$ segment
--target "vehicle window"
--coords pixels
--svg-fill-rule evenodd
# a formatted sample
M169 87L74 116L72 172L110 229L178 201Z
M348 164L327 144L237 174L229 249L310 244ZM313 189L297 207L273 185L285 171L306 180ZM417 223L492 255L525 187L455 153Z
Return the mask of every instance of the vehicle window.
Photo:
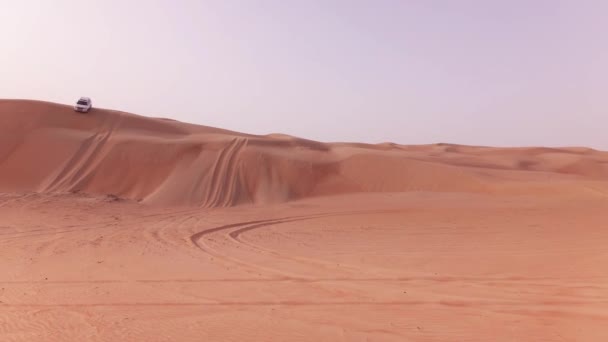
M77 102L77 104L82 105L88 105L88 103L86 101L80 100Z

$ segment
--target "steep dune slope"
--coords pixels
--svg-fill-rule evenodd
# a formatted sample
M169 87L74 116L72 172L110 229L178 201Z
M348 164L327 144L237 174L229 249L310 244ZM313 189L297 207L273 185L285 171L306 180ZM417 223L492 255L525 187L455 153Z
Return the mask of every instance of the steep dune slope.
M110 194L151 203L213 207L253 203L281 202L304 197L356 192L441 191L484 192L508 191L512 183L551 180L566 181L571 178L597 180L608 179L608 157L606 153L587 149L501 149L450 145L402 146L391 144L325 144L278 134L265 136L251 135L163 119L154 119L116 111L96 109L87 114L76 113L68 106L36 101L0 100L0 192L87 192L97 194Z

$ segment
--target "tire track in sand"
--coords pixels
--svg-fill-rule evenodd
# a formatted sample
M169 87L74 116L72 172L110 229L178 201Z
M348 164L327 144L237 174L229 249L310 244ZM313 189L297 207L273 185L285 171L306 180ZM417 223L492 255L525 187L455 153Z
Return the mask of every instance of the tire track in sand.
M190 240L197 248L215 258L217 258L234 265L235 264L245 268L259 273L261 271L280 277L282 279L309 279L304 275L287 272L274 268L265 267L223 254L209 246L205 241L205 237L212 234L238 228L234 231L227 233L227 238L239 244L254 248L261 252L267 253L278 259L284 260L289 259L293 261L311 263L317 268L322 265L326 267L329 263L318 260L288 257L279 253L248 244L244 244L240 239L237 239L239 235L245 232L285 223L302 221L328 217L363 214L402 212L404 210L381 210L377 211L358 211L326 213L320 213L308 215L293 216L270 219L240 222L209 228L196 233L190 236ZM357 268L341 265L341 270L357 271Z
M229 145L222 150L214 164L209 187L210 189L203 204L204 207L209 207L226 206L233 204L234 196L235 184L237 180L239 160L238 157L248 142L246 138L234 138Z
M54 192L62 189L71 188L78 184L94 167L99 162L95 159L101 152L112 135L115 129L119 126L123 119L123 113L118 113L117 117L108 115L102 124L101 128L93 135L86 139L81 145L76 152L68 161L57 175L46 186L42 186L41 192Z

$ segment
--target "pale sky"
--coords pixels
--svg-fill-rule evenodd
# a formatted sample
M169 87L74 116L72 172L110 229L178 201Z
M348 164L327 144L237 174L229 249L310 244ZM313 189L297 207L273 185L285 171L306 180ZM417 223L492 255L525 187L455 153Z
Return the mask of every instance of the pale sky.
M259 134L279 132L324 141L392 142L411 144L443 142L503 146L541 145L546 146L586 146L608 150L608 1L600 0L469 0L454 1L422 0L228 1L180 0L0 0L0 98L26 98L73 104L79 96L90 96L96 106Z

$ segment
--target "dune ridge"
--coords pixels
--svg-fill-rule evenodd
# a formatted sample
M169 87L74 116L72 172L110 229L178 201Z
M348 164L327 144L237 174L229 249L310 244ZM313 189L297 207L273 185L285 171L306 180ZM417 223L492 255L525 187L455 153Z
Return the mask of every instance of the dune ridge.
M227 207L242 204L279 203L302 198L360 192L389 192L422 191L487 193L515 193L544 189L547 193L564 192L594 192L605 195L603 183L608 177L608 153L580 147L564 148L500 148L437 144L409 146L393 144L325 143L279 134L256 135L97 108L86 114L75 113L70 106L32 100L0 100L0 192L24 192L57 193L80 192L104 195L111 194L122 198L163 205L214 207ZM578 180L571 187L563 186L571 180Z

